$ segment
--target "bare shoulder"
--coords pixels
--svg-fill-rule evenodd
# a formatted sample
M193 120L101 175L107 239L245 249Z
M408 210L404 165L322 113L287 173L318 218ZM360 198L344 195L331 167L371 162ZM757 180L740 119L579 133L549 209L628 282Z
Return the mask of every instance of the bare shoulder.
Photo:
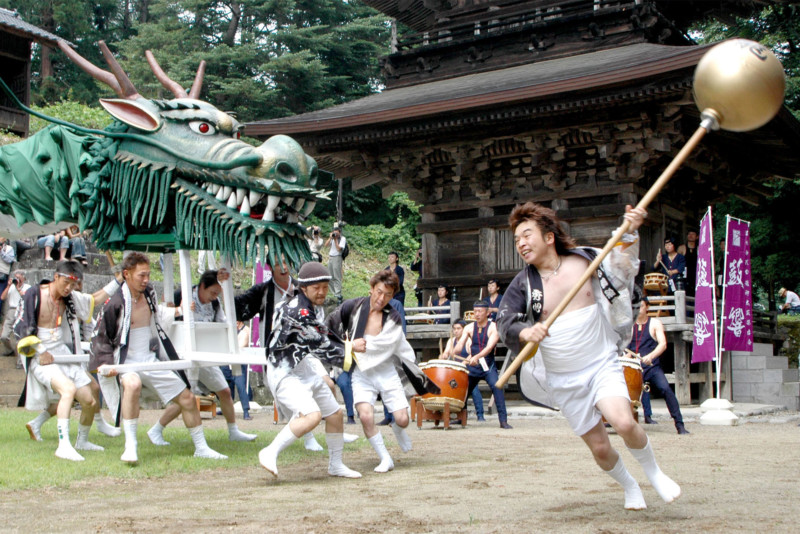
M663 331L664 329L663 323L658 318L652 317L651 316L650 322L651 328L655 331L659 331L659 330Z

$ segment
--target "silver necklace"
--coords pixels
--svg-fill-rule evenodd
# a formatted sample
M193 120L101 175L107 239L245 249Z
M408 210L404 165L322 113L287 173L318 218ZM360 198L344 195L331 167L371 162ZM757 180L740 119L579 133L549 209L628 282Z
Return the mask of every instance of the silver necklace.
M548 275L541 275L541 272L540 275L541 277L544 282L548 282L552 277L556 276L561 265L561 259L559 256L559 260L557 265L553 271Z

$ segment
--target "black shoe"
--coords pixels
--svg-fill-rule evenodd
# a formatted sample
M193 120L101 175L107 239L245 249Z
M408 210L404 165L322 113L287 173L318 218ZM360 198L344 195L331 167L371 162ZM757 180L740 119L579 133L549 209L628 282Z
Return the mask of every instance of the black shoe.
M690 432L685 428L684 424L680 423L676 423L676 428L677 432L679 435L690 434Z
M658 424L657 422L653 420L650 416L645 416L644 420L645 424L650 424L655 425L653 424Z
M513 429L513 427L506 422L504 421L502 422L500 422L500 428L505 429Z
M348 416L346 424L356 424L354 417L355 416Z
M380 426L386 426L390 425L393 421L392 420L388 418L384 418L383 420L378 423L376 423Z

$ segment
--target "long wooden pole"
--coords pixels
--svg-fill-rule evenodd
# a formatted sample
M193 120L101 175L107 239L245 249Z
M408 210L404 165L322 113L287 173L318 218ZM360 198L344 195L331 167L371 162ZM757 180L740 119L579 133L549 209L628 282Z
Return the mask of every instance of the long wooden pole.
M598 255L591 263L578 281L553 311L544 324L546 328L550 328L555 321L594 273L601 263L628 230L630 226L629 221L624 221ZM663 188L677 170L681 166L696 147L711 127L701 125L639 202L635 208L646 208ZM512 375L514 375L524 361L534 354L538 347L538 343L529 342L525 346L511 363L496 383L496 387L504 387Z

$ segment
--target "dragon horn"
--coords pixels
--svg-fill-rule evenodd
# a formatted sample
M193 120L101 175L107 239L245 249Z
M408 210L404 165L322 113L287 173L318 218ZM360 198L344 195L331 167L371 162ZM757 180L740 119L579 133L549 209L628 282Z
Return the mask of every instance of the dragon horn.
M170 79L160 66L150 50L146 50L145 54L147 61L151 68L151 69L158 80L164 87L172 92L176 98L184 98L188 96L185 90L176 82Z
M128 99L135 100L139 98L139 94L127 75L116 60L104 41L100 40L98 44L106 61L109 66L121 89L121 96Z
M206 65L206 61L202 60L199 65L193 84L189 93L189 98L198 99L202 88L203 81Z
M113 74L97 67L77 53L65 40L58 40L58 47L69 57L69 59L84 71L95 79L109 86L118 96L123 97L125 96L118 81Z

